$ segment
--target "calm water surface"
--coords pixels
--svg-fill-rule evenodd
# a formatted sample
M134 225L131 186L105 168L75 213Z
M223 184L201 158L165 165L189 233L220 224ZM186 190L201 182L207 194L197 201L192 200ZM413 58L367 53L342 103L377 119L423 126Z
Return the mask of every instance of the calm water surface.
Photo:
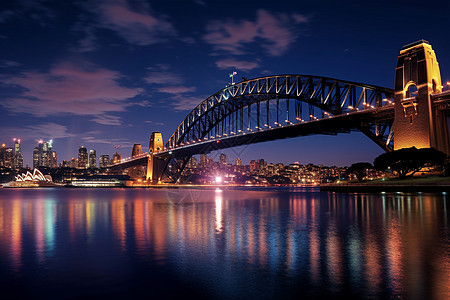
M176 189L0 189L0 283L2 299L148 299L190 298L194 299L355 298L450 299L450 277L449 202L446 194L334 194L311 188L292 189L226 189L222 190Z

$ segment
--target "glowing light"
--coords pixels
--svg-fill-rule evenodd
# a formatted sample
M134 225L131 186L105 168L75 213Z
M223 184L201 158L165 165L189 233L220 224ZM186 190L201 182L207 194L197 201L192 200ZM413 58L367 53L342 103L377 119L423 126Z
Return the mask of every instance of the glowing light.
M217 145L220 141L218 140L216 141Z
M215 183L218 184L222 183L222 177L220 176L216 176L215 179Z

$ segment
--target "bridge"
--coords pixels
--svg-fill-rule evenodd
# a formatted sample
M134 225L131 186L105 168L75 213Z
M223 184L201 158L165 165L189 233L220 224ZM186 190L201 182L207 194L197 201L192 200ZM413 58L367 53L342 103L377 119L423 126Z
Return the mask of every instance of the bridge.
M401 50L397 64L394 89L324 77L304 75L281 75L261 77L230 85L210 96L194 108L179 125L164 145L160 132L153 133L150 139L149 152L136 155L109 167L115 169L123 169L139 165L147 165L147 179L153 182L176 182L192 155L208 153L215 150L280 139L317 134L331 134L346 133L357 130L369 137L372 141L386 151L407 147L434 147L449 154L449 142L446 121L450 103L450 91L442 92L440 73L435 54L428 42L422 40L406 46Z

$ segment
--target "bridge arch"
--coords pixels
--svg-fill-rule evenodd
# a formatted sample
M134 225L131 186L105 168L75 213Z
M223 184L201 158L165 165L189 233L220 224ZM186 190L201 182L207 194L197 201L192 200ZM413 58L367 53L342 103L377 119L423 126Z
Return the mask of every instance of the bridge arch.
M310 121L337 116L351 112L380 108L392 104L393 90L388 88L324 77L304 75L278 75L257 78L240 82L226 87L207 98L194 108L185 118L170 137L165 145L166 149L173 149L194 143L221 137L271 129L275 127ZM392 149L393 135L392 120L357 128L383 148L388 151ZM280 110L285 117L280 118Z

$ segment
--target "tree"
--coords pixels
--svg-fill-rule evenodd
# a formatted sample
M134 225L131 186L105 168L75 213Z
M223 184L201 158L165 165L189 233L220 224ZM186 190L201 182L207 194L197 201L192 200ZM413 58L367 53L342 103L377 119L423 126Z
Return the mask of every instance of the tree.
M397 174L400 178L404 178L409 175L410 176L423 169L435 166L442 166L445 162L446 154L433 148L424 148L418 149L414 147L409 148L404 148L382 154L374 160L374 167L378 170L384 171L389 169Z
M349 174L353 174L357 177L358 181L361 181L366 174L366 171L369 169L373 169L373 167L371 163L367 162L359 162L351 165L350 168L347 169L347 173Z

